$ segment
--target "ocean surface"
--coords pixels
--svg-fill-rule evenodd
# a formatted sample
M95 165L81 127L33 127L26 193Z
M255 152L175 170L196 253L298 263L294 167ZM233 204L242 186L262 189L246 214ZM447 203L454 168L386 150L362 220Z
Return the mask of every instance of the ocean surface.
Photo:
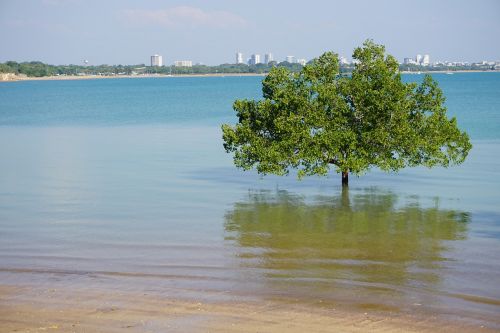
M262 77L148 78L65 81L0 82L0 285L66 286L83 289L90 287L155 293L167 297L183 297L210 300L278 300L395 312L428 314L476 322L500 329L500 140L500 73L433 74L445 94L449 115L457 117L459 126L468 132L474 145L465 164L444 169L413 168L387 174L375 169L358 178L351 176L349 190L341 190L339 174L298 180L294 177L259 176L254 172L241 172L232 165L232 157L223 151L220 124L237 122L231 103L238 98L260 98ZM420 81L424 75L405 75L405 81Z

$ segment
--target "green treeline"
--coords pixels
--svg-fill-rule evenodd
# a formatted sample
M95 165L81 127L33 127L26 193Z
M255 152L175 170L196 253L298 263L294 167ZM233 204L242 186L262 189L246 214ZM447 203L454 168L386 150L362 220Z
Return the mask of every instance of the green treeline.
M274 67L284 67L293 72L299 72L303 66L297 63L279 62L272 62L268 64L258 64L254 65L240 64L223 64L215 66L199 65L195 65L191 67L185 67L165 66L157 67L147 66L143 64L133 65L90 65L86 66L80 65L53 65L47 64L37 61L19 63L14 61L8 61L4 63L0 63L0 73L11 73L23 75L30 77L59 76L57 75L101 75L105 76L124 75L159 74L167 75L198 74L257 74L268 73ZM473 64L468 66L430 66L408 65L400 65L400 71L422 72L433 71L466 70L491 70L490 66L485 67ZM355 65L341 65L340 70L343 73L351 73Z
M175 75L182 74L247 73L267 73L273 67L285 67L294 72L298 72L302 68L301 64L284 62L278 63L274 62L267 64L248 65L244 64L222 64L217 66L197 65L190 67L162 66L157 67L153 66L147 66L143 64L135 65L102 65L94 66L90 65L86 66L78 65L51 65L36 61L19 63L11 61L0 64L0 73L11 73L25 75L29 77L58 76L56 75L105 75L103 76L118 75L162 74L166 75L171 74Z

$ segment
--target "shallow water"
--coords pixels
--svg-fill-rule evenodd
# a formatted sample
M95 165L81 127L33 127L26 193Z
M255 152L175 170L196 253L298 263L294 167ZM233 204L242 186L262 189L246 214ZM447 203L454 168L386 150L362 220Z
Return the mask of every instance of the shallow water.
M152 292L161 295L212 300L239 299L274 299L397 312L418 312L457 316L496 327L500 308L500 154L500 74L439 76L451 113L457 115L460 125L471 133L474 147L464 165L447 169L410 168L393 175L374 170L361 178L352 177L349 191L341 191L339 175L298 181L293 177L260 177L252 172L244 173L233 168L231 157L223 152L218 124L235 121L230 105L235 98L259 96L259 78L185 78L6 83L0 85L0 274L1 284L58 285ZM463 101L485 91L489 92L471 112Z

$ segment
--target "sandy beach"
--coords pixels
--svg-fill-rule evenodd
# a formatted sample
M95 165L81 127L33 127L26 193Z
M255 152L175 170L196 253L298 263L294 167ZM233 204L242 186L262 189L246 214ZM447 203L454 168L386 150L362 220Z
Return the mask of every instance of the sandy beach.
M367 309L359 311L349 311L338 308L333 304L313 304L297 302L268 301L262 302L250 301L214 302L165 297L154 294L110 291L94 289L68 289L63 288L2 285L0 289L0 326L4 332L121 332L125 330L129 332L369 332L491 332L495 330L478 325L463 323L458 320L444 322L432 316L427 317L389 313L381 313Z

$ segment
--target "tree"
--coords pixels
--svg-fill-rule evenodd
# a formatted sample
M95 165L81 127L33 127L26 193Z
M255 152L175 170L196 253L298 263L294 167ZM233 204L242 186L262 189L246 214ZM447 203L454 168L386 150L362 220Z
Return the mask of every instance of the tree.
M342 175L342 184L347 186L349 172L359 176L374 166L386 171L396 171L404 167L422 165L429 167L440 165L445 167L463 162L472 146L466 133L459 130L455 118L447 119L443 93L431 76L426 75L421 84L402 82L398 63L394 57L385 54L385 48L368 39L361 47L355 49L353 56L356 62L351 76L339 75L339 62L337 54L328 52L306 65L299 73L292 73L284 67L274 67L262 82L263 99L258 101L252 100L236 100L233 107L238 117L238 123L234 126L222 124L224 147L228 153L234 153L234 162L237 167L248 170L254 167L259 173L285 175L292 169L298 169L298 178L309 175L326 175L331 167Z

